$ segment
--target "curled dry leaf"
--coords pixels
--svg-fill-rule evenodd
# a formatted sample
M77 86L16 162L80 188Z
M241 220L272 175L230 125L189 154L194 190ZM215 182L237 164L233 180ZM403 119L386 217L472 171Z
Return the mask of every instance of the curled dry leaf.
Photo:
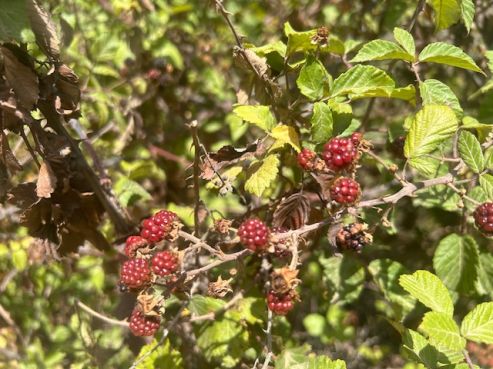
M9 146L8 140L6 135L0 129L0 160L10 171L10 172L14 173L22 169L22 167L15 157L11 150Z
M56 187L57 179L49 163L44 161L41 166L39 172L38 179L36 185L36 193L38 197L45 198L50 198L52 193L54 192Z
M14 91L18 100L23 107L29 110L32 109L38 100L39 94L39 89L38 78L33 69L29 66L21 62L11 50L6 47L0 47L0 53L2 54L4 63L5 76L9 85Z
M303 226L308 219L310 211L310 203L307 197L302 192L296 193L282 200L276 209L273 216L273 227L284 227L290 229L297 229Z
M60 54L60 43L55 26L47 12L43 10L35 0L27 0L26 4L30 23L38 44L43 52L52 59L59 60Z

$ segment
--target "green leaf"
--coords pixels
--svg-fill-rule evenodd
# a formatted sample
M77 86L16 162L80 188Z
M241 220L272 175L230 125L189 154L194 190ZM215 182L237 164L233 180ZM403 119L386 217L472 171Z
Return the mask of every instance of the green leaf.
M273 128L269 134L277 140L277 145L282 145L289 144L296 152L300 152L301 148L300 147L299 137L294 127L289 126L281 124Z
M275 369L308 369L308 360L309 346L302 346L300 347L296 347L283 350L277 357L275 361Z
M493 50L489 50L485 52L485 57L486 57L488 61L487 65L490 72L493 73Z
M204 315L211 312L214 312L222 308L226 303L222 300L218 299L207 296L198 295L194 295L190 301L188 308L192 314L199 316Z
M147 354L156 347L158 347L136 366L136 369L149 369L170 368L183 369L183 360L179 351L172 348L169 339L165 339L164 343L160 344L155 339L142 347L138 356L137 360Z
M442 42L436 42L428 45L423 49L419 55L419 62L431 62L453 66L485 74L476 64L472 58L461 49L453 45Z
M464 24L468 32L470 32L472 24L474 20L475 10L475 5L473 1L474 0L460 0L461 13L461 17Z
M343 103L339 102L334 99L330 99L327 104L332 112L333 124L333 131L332 135L335 136L341 135L341 133L345 131L351 124L353 119L353 115L352 106L348 103Z
M320 61L310 56L307 60L306 64L304 64L296 81L296 83L302 94L312 100L320 100L324 95L324 91L327 91L329 87L330 76Z
M27 15L26 4L26 0L0 0L0 41L21 41L21 31L24 29L29 27L29 21Z
M259 56L262 57L267 55L271 53L278 53L280 56L285 57L287 46L281 41L275 41L277 42L267 44L259 47L253 47L249 49L253 51Z
M114 190L119 202L123 207L127 207L139 200L144 201L152 199L152 196L138 183L134 181L122 176L117 181L114 186Z
M313 37L317 35L317 30L313 29L308 31L300 32L295 31L287 21L284 25L284 32L288 39L287 46L286 56L290 56L296 52L304 52L315 51L318 47L320 52L328 52L340 55L343 55L345 51L344 45L342 41L334 35L330 35L328 41L327 45L319 47L313 40Z
M317 337L321 336L323 334L327 324L324 316L323 316L319 314L307 314L303 320L303 324L308 334L312 336Z
M390 92L395 88L395 83L390 76L382 70L372 66L366 65L357 65L339 76L334 82L331 94L332 97L343 95L357 94L358 95L366 93L384 90Z
M489 344L493 344L493 302L486 302L478 305L470 312L466 315L462 322L461 328L461 332L464 337L470 340L477 342Z
M403 336L403 348L414 360L422 363L428 368L433 369L437 367L438 358L439 354L435 347L432 346L426 338L419 333L413 330L409 329L405 329Z
M407 53L413 56L413 60L414 60L416 51L415 44L413 37L409 32L401 28L396 27L395 29L394 27L393 33L395 40L405 49Z
M405 291L399 284L399 277L408 272L404 266L398 262L387 259L378 259L373 261L368 265L368 270L377 284L379 288L383 293L386 299L392 303L393 307L397 312L398 318L402 318L410 312L415 307L416 300Z
M435 21L437 30L445 29L459 21L460 13L460 8L458 0L429 0L430 4L433 9L435 13Z
M412 158L428 154L435 150L441 142L452 136L456 131L458 127L458 121L452 109L443 105L426 105L418 112L413 120L405 142L404 153L407 158Z
M248 179L245 184L245 190L259 197L261 197L263 193L272 183L277 177L278 172L279 160L276 155L269 155L260 162L256 162L251 165L248 169L247 174Z
M374 40L367 43L361 48L357 54L351 61L353 63L376 60L386 60L397 59L409 61L413 61L415 56L410 54L400 46L393 42L385 40Z
M493 201L493 175L487 174L480 176L480 184L484 191L489 201Z
M233 110L234 113L245 121L256 125L265 131L271 130L276 124L276 120L269 108L269 106L257 105L239 105L241 106L236 106Z
M481 145L477 138L471 133L467 131L462 131L459 136L458 147L460 156L471 170L476 173L481 173L485 168L485 159L482 152Z
M453 312L453 305L451 297L447 289L437 276L425 270L419 270L411 275L402 275L399 279L399 283L403 288L424 305L437 312L441 312L451 316Z
M346 369L346 363L342 360L338 360L332 361L329 357L321 355L313 357L310 357L309 365L308 363L307 369Z
M423 105L444 105L448 106L453 109L457 116L459 117L463 115L463 111L460 105L458 98L450 88L450 87L440 81L433 79L429 79L422 82L420 82L419 85L420 94L422 99Z
M223 319L206 325L200 330L197 341L197 344L205 358L209 361L217 361L221 363L221 367L232 368L236 366L240 360L245 350L248 346L248 332L242 327L240 323L229 319Z
M240 300L234 307L228 310L225 314L225 319L232 319L240 322L244 321L250 324L261 323L267 319L265 308L265 300L260 298L252 297L245 297Z
M493 255L486 253L481 253L479 256L478 284L478 292L483 295L488 295L493 299Z
M421 156L419 157L414 157L409 159L408 163L422 175L428 178L436 178L438 175L438 171L441 164L439 160L431 157L425 156Z
M439 349L443 347L455 351L460 351L464 349L467 341L461 337L459 328L451 316L440 312L431 311L426 313L420 326L420 329L428 335L431 344Z
M348 303L352 302L358 298L363 288L363 284L365 277L365 272L363 267L360 262L353 258L345 255L344 257L331 257L327 259L321 259L320 262L324 269L324 274L326 282L332 293L337 293L341 301Z
M469 236L462 236L455 234L451 234L441 240L435 252L433 260L433 265L437 275L449 289L455 290L466 293L469 293L474 290L474 286L477 276L478 262L478 248L473 238Z
M333 117L332 112L330 108L326 103L322 102L316 102L313 106L313 114L311 118L311 136L313 141L317 143L321 143L325 142L332 136L333 130Z

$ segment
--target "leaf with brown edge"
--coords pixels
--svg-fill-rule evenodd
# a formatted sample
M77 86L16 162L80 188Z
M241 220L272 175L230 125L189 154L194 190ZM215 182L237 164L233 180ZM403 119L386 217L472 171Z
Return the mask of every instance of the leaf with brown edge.
M297 229L306 224L310 211L310 203L306 196L301 191L300 193L296 193L282 200L276 209L273 215L273 227L285 227L291 229Z
M44 161L40 167L38 179L36 185L36 193L38 197L46 198L50 198L52 193L54 192L57 184L57 179L53 171L53 170L48 162Z
M27 6L28 15L32 30L35 35L37 43L43 52L52 59L59 60L60 54L60 42L57 33L56 28L49 15L45 10L41 8L35 0L27 0L26 6Z
M23 63L16 57L12 51L5 47L0 47L0 51L3 56L5 75L9 85L11 86L15 93L17 98L22 106L30 111L38 100L39 94L38 78L33 69Z
M22 170L22 167L12 152L9 146L8 140L6 135L0 130L0 161L4 163L4 164L9 170L12 173Z

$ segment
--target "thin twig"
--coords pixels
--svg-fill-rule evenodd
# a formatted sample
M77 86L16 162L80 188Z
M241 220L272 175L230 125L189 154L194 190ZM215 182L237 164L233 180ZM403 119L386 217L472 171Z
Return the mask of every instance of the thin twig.
M267 369L273 354L272 351L272 325L273 315L272 311L268 308L268 314L267 327L265 331L266 335L267 343L267 354L263 364L262 369Z
M470 369L475 369L475 367L471 360L471 359L467 350L464 349L463 352L464 357L466 361L466 362Z
M417 21L417 18L424 8L425 4L425 0L419 0L414 13L409 24L408 29L407 27L408 32L412 32L415 25Z
M392 167L387 164L382 158L370 150L365 150L364 152L378 162L384 166L400 183L404 184L406 183L402 177L398 175L396 170ZM394 166L397 168L395 165Z
M92 309L88 306L81 302L81 301L77 300L76 303L78 307L79 307L91 315L107 323L114 325L116 325L129 328L128 327L129 323L126 321L118 320L111 318L108 317L99 313Z
M199 182L200 170L200 142L198 136L198 122L194 119L189 125L192 135L194 150L193 175L193 179L194 201L195 202L194 209L194 228L196 236L200 236L199 211L200 211L200 186Z

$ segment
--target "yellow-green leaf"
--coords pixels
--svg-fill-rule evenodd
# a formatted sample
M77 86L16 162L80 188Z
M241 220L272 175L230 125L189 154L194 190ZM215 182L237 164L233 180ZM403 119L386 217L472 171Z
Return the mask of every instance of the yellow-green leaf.
M271 130L270 135L276 139L276 143L281 146L287 144L289 144L296 152L300 152L300 144L298 135L294 127L289 126L280 124Z
M245 184L245 190L255 195L260 197L263 193L272 183L276 179L278 172L279 160L276 155L269 155L261 161L253 163L248 169L247 174L248 179Z

